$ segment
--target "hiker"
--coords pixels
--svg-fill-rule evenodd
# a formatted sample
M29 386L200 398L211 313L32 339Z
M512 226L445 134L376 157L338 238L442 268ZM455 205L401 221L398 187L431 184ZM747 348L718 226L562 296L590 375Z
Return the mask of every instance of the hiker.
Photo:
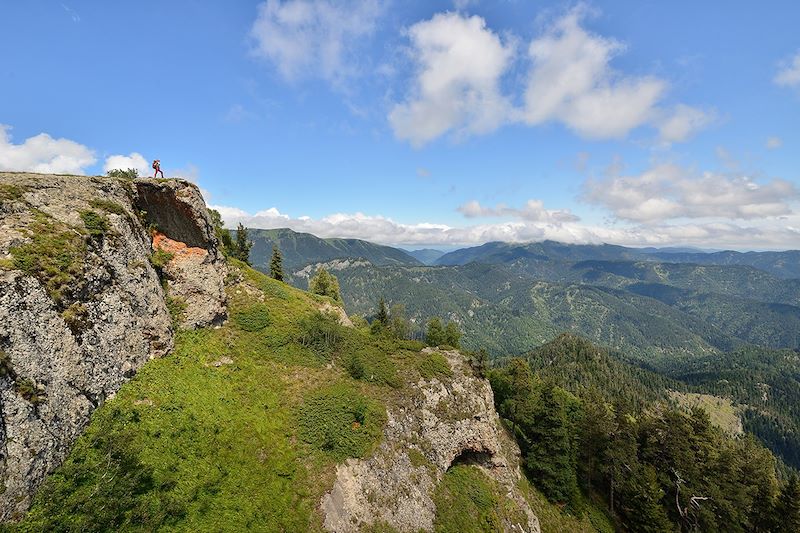
M152 166L152 167L155 171L154 176L154 180L158 175L160 173L161 173L161 177L164 178L164 175L160 167L160 160L157 159L153 161Z

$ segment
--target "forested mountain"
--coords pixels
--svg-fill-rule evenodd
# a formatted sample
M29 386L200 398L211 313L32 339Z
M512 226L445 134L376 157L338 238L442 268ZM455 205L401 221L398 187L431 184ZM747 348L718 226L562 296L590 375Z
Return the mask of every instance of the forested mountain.
M493 242L479 246L461 249L445 254L435 262L439 265L461 265L473 262L493 264L502 263L509 263L521 260L532 261L568 261L573 262L587 260L626 261L649 261L669 263L686 263L702 265L735 266L746 266L753 267L783 279L800 279L800 251L794 250L775 252L747 252L725 251L709 253L677 249L635 248L604 244L600 245L584 245L568 244L551 241L544 241L535 243L515 243Z
M417 250L408 251L407 253L424 264L431 265L435 263L437 259L438 259L446 253L440 250L432 249L419 249Z
M307 233L301 233L288 229L248 229L248 237L253 243L250 255L250 262L257 268L267 269L274 245L278 246L282 253L285 268L293 270L311 263L323 262L335 259L358 258L365 259L378 266L389 265L421 265L422 263L403 250L356 239L341 239L335 238L323 239Z

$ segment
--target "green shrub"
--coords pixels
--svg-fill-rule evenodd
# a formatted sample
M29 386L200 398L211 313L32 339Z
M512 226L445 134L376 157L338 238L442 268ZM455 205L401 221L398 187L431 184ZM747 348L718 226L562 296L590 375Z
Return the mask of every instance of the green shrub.
M371 451L380 438L386 419L385 409L379 402L369 399L352 387L344 384L337 384L313 392L305 400L300 409L299 417L301 437L307 442L319 449L325 451L339 461L348 457L361 458Z
M103 236L110 230L110 224L107 217L93 210L84 210L79 212L88 233L92 236Z
M339 324L337 316L327 313L318 312L305 316L299 322L300 330L297 342L303 346L310 349L319 357L327 359L331 357L333 353L339 349L344 336L344 327Z
M499 500L496 489L492 486L492 482L478 467L463 465L455 465L449 469L435 490L436 516L434 522L434 530L438 533L463 533L493 531L503 531L503 525L497 511Z
M66 292L82 273L83 260L86 254L86 244L81 236L54 221L44 213L36 212L34 222L28 227L28 235L31 241L22 245L11 248L13 267L37 278L57 305L61 305Z
M15 201L20 200L23 196L26 188L20 186L9 184L0 184L0 202L9 201Z
M383 347L371 345L365 346L360 346L355 343L350 343L341 351L345 353L343 357L343 365L348 374L355 379L393 387L400 387L402 383L397 373L396 366Z
M151 254L150 259L151 264L160 272L173 258L175 254L158 249Z
M103 199L93 199L89 202L91 206L97 209L100 209L109 213L118 214L118 215L127 216L127 213L123 206L115 202Z
M423 359L418 362L417 368L421 376L426 379L430 379L434 377L440 377L444 376L448 377L452 376L452 371L446 358L442 354L435 352L425 356L423 354Z
M33 405L37 406L44 402L46 396L43 390L39 387L30 379L24 378L25 379L20 379L15 382L15 390L20 396Z
M76 302L62 312L62 317L65 321L67 325L74 334L77 334L87 329L89 325L88 316L88 311L82 303Z
M135 179L139 177L138 170L131 168L125 170L119 169L112 169L107 172L107 176L113 178L119 178L124 179L131 180Z
M232 318L237 327L243 331L254 332L262 330L268 326L271 322L268 307L262 303L257 303L248 307L237 309L232 312Z
M186 310L188 306L184 298L167 295L165 299L167 307L171 317L173 326L177 328L184 319Z

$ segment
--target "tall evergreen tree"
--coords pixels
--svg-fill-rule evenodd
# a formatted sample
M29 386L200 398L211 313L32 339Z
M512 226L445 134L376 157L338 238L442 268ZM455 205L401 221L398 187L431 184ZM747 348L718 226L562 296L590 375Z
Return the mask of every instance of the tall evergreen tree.
M461 333L456 323L451 321L447 325L444 332L445 338L445 344L452 347L456 348L460 348L460 341Z
M378 306L376 315L376 319L383 327L387 327L389 324L389 315L387 307L385 301L383 297L381 297Z
M428 321L425 338L426 343L430 346L438 346L446 343L446 339L444 329L441 322L441 319L437 317L433 317Z
M800 529L800 480L797 475L793 472L780 494L776 509L777 513L776 521L777 527L777 531L781 533L797 533Z
M284 274L282 268L282 255L277 245L273 245L273 251L270 263L270 274L273 279L280 281L284 281Z
M243 226L240 222L237 227L235 250L234 256L238 259L249 265L250 261L249 257L253 242L249 240L247 228Z

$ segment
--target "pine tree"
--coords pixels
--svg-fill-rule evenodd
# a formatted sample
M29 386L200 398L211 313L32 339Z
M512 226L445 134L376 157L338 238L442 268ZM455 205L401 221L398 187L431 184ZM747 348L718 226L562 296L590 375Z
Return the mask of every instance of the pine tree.
M250 264L249 259L250 251L254 243L248 239L248 230L240 222L237 227L235 250L234 251L234 257L244 262L249 265Z
M781 533L795 533L800 531L800 480L794 472L781 492L779 498L776 508L777 514L775 523L777 524L777 531Z
M452 347L456 348L460 348L460 341L461 333L458 326L455 322L448 322L444 332L445 340L445 344Z
M282 255L277 245L273 245L273 251L270 263L270 274L273 279L280 281L284 281L284 274L282 268Z
M426 343L430 346L437 346L445 344L446 341L444 329L442 326L441 320L437 317L433 317L428 321L425 338Z
M387 327L389 324L389 316L387 307L385 301L383 297L381 297L378 306L376 317L376 319L383 327Z

